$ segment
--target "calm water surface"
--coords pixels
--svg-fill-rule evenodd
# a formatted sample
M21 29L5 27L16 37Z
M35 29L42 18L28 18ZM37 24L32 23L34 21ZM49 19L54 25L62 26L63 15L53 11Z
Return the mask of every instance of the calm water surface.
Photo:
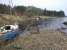
M67 17L63 17L61 18L50 18L46 20L47 19L45 19L40 22L41 24L40 23L39 28L43 29L47 28L48 29L55 29L63 27L67 27L62 23L66 21L67 21Z

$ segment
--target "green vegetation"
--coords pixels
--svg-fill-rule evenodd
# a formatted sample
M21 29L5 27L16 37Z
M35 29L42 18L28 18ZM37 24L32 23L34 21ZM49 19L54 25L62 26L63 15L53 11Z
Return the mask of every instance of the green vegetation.
M27 6L16 6L12 7L8 5L6 5L0 4L0 14L8 14L21 16L25 15L29 17L34 16L50 16L63 17L65 16L64 11L60 10L62 11L52 11L44 9L45 10L31 6L25 7Z
M60 10L62 11L54 11L46 10L45 8L44 13L44 15L49 16L53 16L60 17L64 17L65 16L64 11Z
M9 8L11 7L6 5L0 4L0 14L9 14L10 9Z

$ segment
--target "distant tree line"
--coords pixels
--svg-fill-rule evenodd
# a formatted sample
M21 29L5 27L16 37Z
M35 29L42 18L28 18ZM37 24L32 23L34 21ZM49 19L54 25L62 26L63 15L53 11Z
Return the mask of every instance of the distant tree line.
M9 10L10 6L5 6L7 5L0 4L0 13L3 14L9 14Z
M53 11L47 10L45 9L43 14L47 16L57 16L61 17L65 16L64 11L60 10L62 11Z
M2 4L0 4L0 14L7 14L18 15L19 16L26 15L30 17L31 16L44 16L42 15L47 16L57 16L62 17L60 16L65 16L64 11L55 11L45 10L47 9L42 10L42 9L31 6L26 7L24 6L14 6L13 8L8 5Z

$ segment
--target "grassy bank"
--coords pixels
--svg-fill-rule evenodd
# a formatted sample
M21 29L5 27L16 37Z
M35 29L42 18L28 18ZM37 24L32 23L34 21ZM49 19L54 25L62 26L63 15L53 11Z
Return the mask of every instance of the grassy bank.
M32 20L33 18L40 17L43 19L45 19L56 18L56 17L43 16L34 16L30 17L24 16L19 16L9 15L3 14L5 15L0 15L0 25L5 24L14 24L16 22L23 21Z

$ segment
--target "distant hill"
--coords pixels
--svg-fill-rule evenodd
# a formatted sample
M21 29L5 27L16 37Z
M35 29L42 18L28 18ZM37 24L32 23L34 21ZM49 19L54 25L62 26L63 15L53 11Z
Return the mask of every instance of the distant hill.
M45 10L32 6L27 6L29 7L25 6L16 6L12 7L8 5L0 4L0 14L10 14L14 15L21 16L25 15L29 17L32 16L53 16L57 17L55 16L60 17L64 17L65 15L64 11L60 10L62 11L58 11L54 10L55 11L51 10L49 10L43 9Z

